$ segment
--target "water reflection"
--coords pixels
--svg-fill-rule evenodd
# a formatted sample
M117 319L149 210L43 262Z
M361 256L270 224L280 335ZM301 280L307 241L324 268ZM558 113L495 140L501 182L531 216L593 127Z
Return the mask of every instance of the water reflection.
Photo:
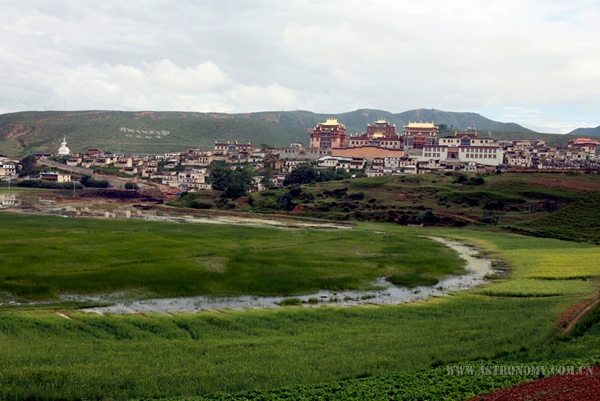
M7 208L17 206L21 203L16 194L12 193L0 193L0 207L5 208Z

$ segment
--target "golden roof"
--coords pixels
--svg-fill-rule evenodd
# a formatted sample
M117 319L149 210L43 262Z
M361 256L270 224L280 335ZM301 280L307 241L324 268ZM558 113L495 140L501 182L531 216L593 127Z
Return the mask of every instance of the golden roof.
M325 126L340 126L344 127L344 125L338 122L337 119L333 118L328 118L325 123L321 123L318 125Z
M409 121L408 125L404 126L407 128L432 128L430 129L436 128L433 122L433 120L431 123L427 122L423 123L422 121L418 123L416 122L411 122Z

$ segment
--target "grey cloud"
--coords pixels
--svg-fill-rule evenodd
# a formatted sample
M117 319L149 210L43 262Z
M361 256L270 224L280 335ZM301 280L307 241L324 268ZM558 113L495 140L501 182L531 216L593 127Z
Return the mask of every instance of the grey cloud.
M521 118L521 123L565 129L587 117L589 125L600 124L592 119L600 112L600 80L595 67L600 64L598 48L600 7L592 1L527 1L479 2L472 0L418 1L414 0L330 1L293 0L286 2L272 0L196 1L135 0L130 2L102 1L4 1L0 7L0 111L32 109L89 108L224 111L238 112L265 109L312 109L319 112L339 112L362 106L398 111L419 107L489 112L491 118ZM574 119L551 112L561 105L582 112ZM505 112L506 105L539 110L539 115Z

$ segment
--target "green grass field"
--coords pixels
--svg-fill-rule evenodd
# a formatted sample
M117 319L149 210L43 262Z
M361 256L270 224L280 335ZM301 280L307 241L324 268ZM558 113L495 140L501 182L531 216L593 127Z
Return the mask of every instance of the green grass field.
M545 249L566 257L552 269L556 275L569 270L568 255L592 258L597 249L593 245L470 229L416 228L377 223L360 223L354 231L287 230L225 226L42 217L0 214L2 289L48 287L44 295L65 291L84 292L142 289L158 294L193 293L203 288L236 294L252 289L288 292L290 283L298 290L333 283L360 285L381 271L409 269L442 273L443 268L460 269L455 253L418 235L441 236L476 244L486 255L507 261L513 276L477 289L447 297L403 305L344 308L331 306L318 308L289 307L263 310L202 312L196 314L99 316L70 309L72 305L51 305L46 309L0 311L0 399L118 399L200 395L307 385L295 390L299 398L312 384L368 376L384 390L393 372L398 388L411 377L437 377L433 366L532 352L555 332L559 317L570 305L595 294L594 281L529 279ZM472 394L483 382L466 381L451 391ZM297 263L311 274L299 286L292 266ZM271 280L274 270L260 267L278 264L290 270ZM193 280L210 276L220 277L202 287ZM485 389L493 389L516 381L494 381ZM600 277L600 268L588 271L588 276ZM316 260L320 266L329 261L324 271L310 264ZM314 247L309 257L297 250ZM226 272L237 268L237 274L228 280ZM586 356L597 355L588 344ZM581 357L583 350L564 355Z
M462 272L462 262L454 251L432 240L395 233L366 233L349 230L298 230L214 225L161 223L141 221L109 221L97 219L69 219L45 216L25 216L2 213L0 217L0 289L30 299L53 299L60 293L91 293L133 290L146 292L155 296L210 295L290 295L316 292L320 289L339 290L369 288L369 283L378 277L403 275L432 280L444 275Z
M292 307L275 310L208 312L170 316L156 315L100 316L73 311L62 311L70 320L51 312L4 312L0 324L1 359L0 394L5 398L72 399L85 397L90 399L171 396L270 388L421 369L437 364L492 357L530 347L540 343L554 331L553 319L570 301L566 298L508 298L496 299L466 294L435 301L398 306L350 308L324 307L315 309Z

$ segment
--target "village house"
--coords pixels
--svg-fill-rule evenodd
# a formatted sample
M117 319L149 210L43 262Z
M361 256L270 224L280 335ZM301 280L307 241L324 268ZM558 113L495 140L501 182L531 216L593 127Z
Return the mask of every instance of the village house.
M64 174L53 172L43 172L41 173L40 174L40 179L42 180L61 183L70 182L71 182L71 175L69 174Z
M121 169L134 167L133 166L133 162L132 158L128 157L127 158L123 157L117 157L115 161L114 162L114 167Z
M349 172L351 168L352 158L337 157L330 156L326 156L321 158L317 162L317 166L321 168L330 168L339 169L337 168L343 169Z
M17 176L17 169L18 169L16 164L8 162L0 162L0 180L11 180L16 178Z

